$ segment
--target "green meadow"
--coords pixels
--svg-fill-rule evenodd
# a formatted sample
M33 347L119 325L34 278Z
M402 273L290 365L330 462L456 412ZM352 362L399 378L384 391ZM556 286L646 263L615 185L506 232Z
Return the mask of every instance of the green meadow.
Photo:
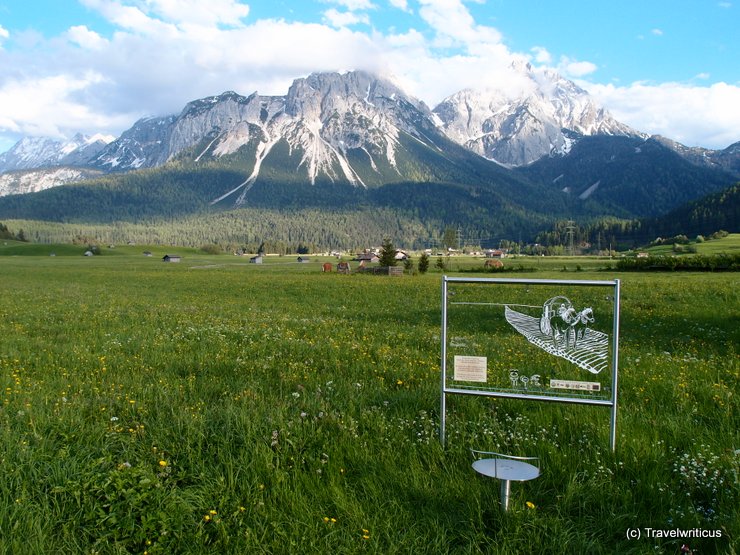
M441 275L432 256L428 274L396 277L321 272L319 258L300 265L294 257L267 257L263 265L247 264L247 258L157 247L145 258L142 247L105 248L100 256L82 257L79 247L25 246L8 241L0 251L0 337L0 554L334 553L671 553L679 553L684 543L696 553L736 553L740 542L740 276L736 273L616 273L607 259L525 260L532 272L511 277L622 280L619 405L616 453L609 449L609 410L599 407L459 396L448 398L446 447L439 443ZM498 482L475 475L470 448L540 457L541 477L513 486L509 512L500 510ZM482 261L452 262L446 271L458 276ZM164 253L184 255L181 263L162 263Z

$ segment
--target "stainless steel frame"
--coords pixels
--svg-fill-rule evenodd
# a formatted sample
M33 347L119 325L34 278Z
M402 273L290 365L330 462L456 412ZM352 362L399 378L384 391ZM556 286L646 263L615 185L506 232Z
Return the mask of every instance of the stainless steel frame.
M440 442L445 446L446 418L446 394L455 394L532 400L548 402L557 402L611 407L610 445L613 452L616 448L617 396L618 378L620 291L620 280L599 281L585 280L566 280L498 278L466 278L443 276L442 283L441 375ZM447 323L448 283L480 283L503 284L548 285L613 287L613 307L612 362L612 393L611 400L537 395L523 393L488 391L477 389L447 388Z

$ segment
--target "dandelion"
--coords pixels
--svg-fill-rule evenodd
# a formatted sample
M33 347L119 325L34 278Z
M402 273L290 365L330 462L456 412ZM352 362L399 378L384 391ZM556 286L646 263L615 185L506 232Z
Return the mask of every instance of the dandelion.
M527 500L526 505L529 509L535 509L535 504L530 501L528 501Z
M164 468L165 467L168 465L167 461L163 460L160 460L158 464L159 464L159 466Z

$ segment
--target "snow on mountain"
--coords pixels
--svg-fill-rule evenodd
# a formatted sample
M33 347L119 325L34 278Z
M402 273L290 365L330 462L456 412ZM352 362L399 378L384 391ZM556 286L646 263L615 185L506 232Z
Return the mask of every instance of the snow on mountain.
M11 149L0 155L0 173L12 171L67 165L82 165L115 138L99 134L92 136L78 134L69 140L61 140L48 138L26 137L17 142Z
M345 180L354 185L366 185L349 158L349 152L361 151L375 170L381 165L395 167L399 136L404 133L422 142L426 140L419 122L434 131L431 111L420 101L410 98L389 81L361 71L344 73L322 73L295 80L285 96L262 96L256 93L245 97L231 91L190 102L178 116L163 120L142 120L106 148L94 161L94 166L104 169L119 170L159 166L194 148L200 149L192 155L195 161L232 154L250 144L254 144L254 163L252 171L240 185L216 201L240 192L240 200L258 178L262 164L276 145L286 142L291 155L300 156L296 171L303 173L312 184L322 175L334 180Z
M32 170L8 172L0 175L0 196L37 192L57 186L72 183L100 175L100 172L84 168L65 167L58 167Z
M475 153L506 167L523 166L547 156L566 155L582 137L592 135L647 137L617 121L577 85L554 72L519 62L511 66L523 86L495 88L462 90L445 99L432 111L422 102L407 95L390 80L366 72L318 73L295 80L284 96L240 95L233 91L189 102L178 115L142 118L115 140L108 137L79 135L68 141L26 137L0 157L0 173L41 167L70 166L91 168L106 172L120 172L157 167L181 157L189 163L203 163L236 154L245 179L215 202L231 197L239 204L266 167L301 177L313 184L320 180L344 181L357 186L370 186L406 178L409 171L419 176L417 160L405 150L411 144L427 147L438 154L449 148L447 138ZM675 143L672 148L693 162L737 171L738 148L718 152L689 149Z
M452 140L487 158L508 166L526 165L544 156L567 154L577 136L599 134L637 136L642 135L611 117L607 111L597 105L588 93L552 70L534 68L528 63L516 63L511 67L530 83L522 97L513 97L502 89L467 89L451 95L434 109L444 131Z

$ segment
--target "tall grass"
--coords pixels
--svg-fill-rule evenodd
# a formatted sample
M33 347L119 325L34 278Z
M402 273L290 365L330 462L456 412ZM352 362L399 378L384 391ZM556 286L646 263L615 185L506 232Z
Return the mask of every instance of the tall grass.
M616 454L608 449L608 414L599 408L457 398L449 403L447 449L439 445L440 273L404 277L322 274L317 264L243 264L232 258L190 254L178 265L132 254L92 257L5 256L0 263L0 436L0 553L614 553L677 552L683 542L699 552L733 552L740 534L739 319L738 277L733 274L623 275L620 405ZM541 456L542 477L513 487L510 513L498 509L498 484L476 476L470 466L470 446ZM628 528L721 530L721 539L626 538ZM562 277L558 270L535 277ZM583 278L604 277L584 270Z

